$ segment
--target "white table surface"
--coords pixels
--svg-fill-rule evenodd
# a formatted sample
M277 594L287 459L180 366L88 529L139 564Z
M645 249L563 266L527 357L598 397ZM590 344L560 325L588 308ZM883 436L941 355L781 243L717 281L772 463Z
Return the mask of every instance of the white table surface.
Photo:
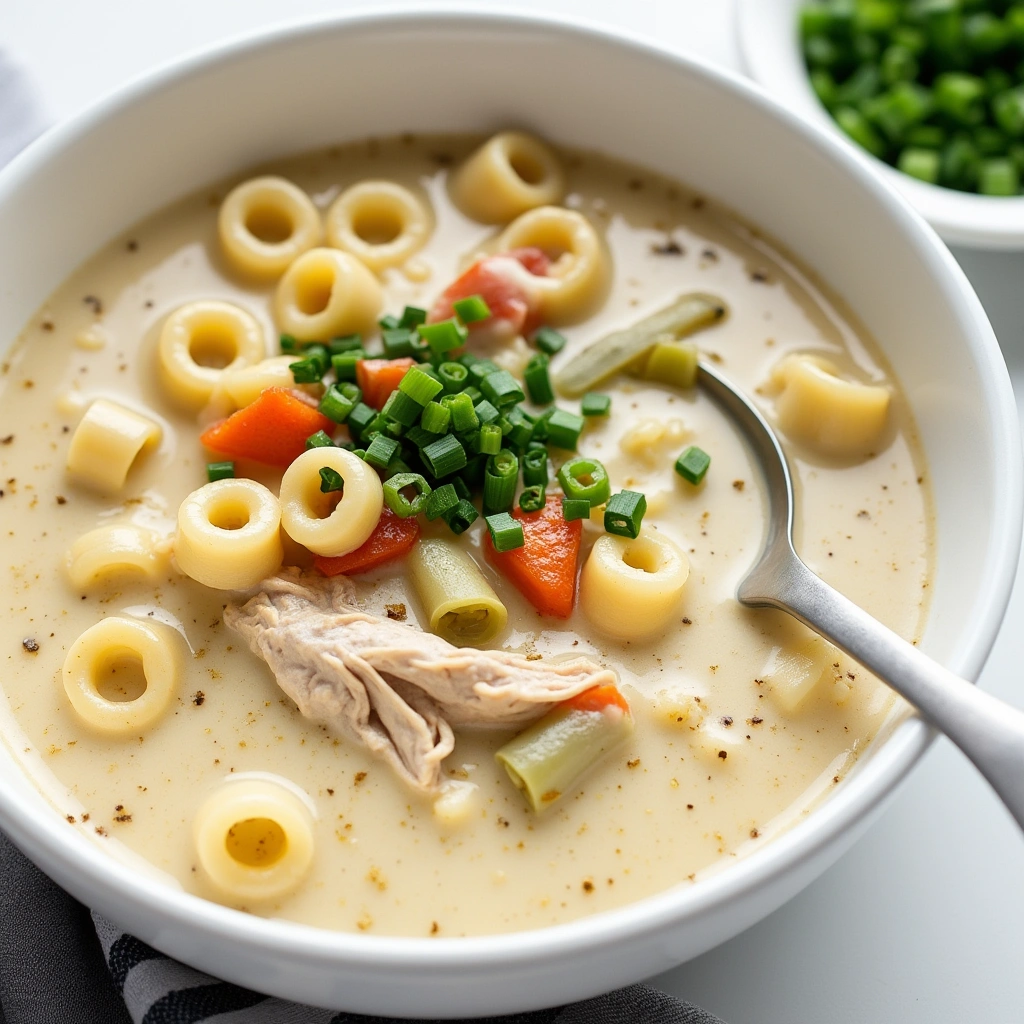
M732 1024L794 1024L798 1022L936 1024L975 1021L1002 1024L1024 1021L1024 846L1010 819L977 774L946 740L939 740L869 833L842 861L790 903L749 931L694 961L653 979L657 986L703 1006ZM283 21L357 7L351 0L163 0L1 0L0 45L32 74L52 119L68 117L124 81L192 49ZM729 0L523 0L518 7L575 16L636 33L739 69ZM992 319L1010 369L1019 404L1024 403L1024 256L956 252ZM980 682L986 689L1024 705L1019 669L1024 657L1024 585L1021 572L1007 621ZM411 0L406 6L431 7L429 0Z

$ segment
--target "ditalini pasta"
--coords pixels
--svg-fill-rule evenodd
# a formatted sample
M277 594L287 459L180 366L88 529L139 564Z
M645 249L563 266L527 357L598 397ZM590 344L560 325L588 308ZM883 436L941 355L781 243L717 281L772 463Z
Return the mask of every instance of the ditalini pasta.
M67 453L66 466L68 472L78 481L100 492L113 493L124 487L129 472L142 452L157 445L161 437L161 428L156 422L117 403L104 399L98 399L91 403L75 430Z
M165 715L179 688L182 673L181 638L167 626L112 615L100 621L83 633L71 646L63 665L64 690L75 712L83 723L101 732L136 736L153 725Z
M215 182L122 233L53 293L5 357L0 379L0 554L9 599L1 623L4 745L35 775L66 823L129 865L140 855L189 893L258 915L368 935L455 936L548 927L621 906L723 869L803 817L858 759L895 709L886 689L848 658L775 612L740 608L734 588L762 545L764 508L757 467L731 421L694 381L696 360L717 362L780 429L799 484L799 550L815 572L910 639L924 625L932 554L928 474L903 393L876 345L835 294L714 200L639 167L504 131L494 138L410 135L353 142Z
M203 870L217 889L229 898L247 903L280 898L298 885L309 871L315 851L314 818L308 802L281 780L249 777L230 779L216 787L197 808L193 824L195 851Z
M404 264L426 244L432 230L432 214L425 202L407 188L390 181L363 181L349 188L336 199L327 213L327 244L351 254L376 273Z
M321 215L309 196L292 182L278 176L264 176L243 182L231 191L221 205L218 218L218 232L223 252L232 268L246 275L266 279L279 277L299 255L321 243L324 233Z
M533 136L520 132L508 131L494 135L468 158L455 174L452 183L452 193L456 203L470 216L485 223L502 224L533 208L559 202L565 193L565 179L560 160L549 147Z

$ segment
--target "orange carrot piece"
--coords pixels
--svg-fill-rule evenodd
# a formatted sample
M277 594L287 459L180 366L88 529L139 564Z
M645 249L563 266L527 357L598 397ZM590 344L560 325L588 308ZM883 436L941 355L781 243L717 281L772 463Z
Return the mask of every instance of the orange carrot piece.
M287 388L271 387L264 390L256 400L203 432L200 439L203 445L216 453L240 459L249 459L265 464L285 468L305 451L305 439L321 430L332 433L337 425L320 413L310 400Z
M362 401L378 410L382 409L390 395L397 387L407 371L416 362L410 356L391 360L383 359L375 359L361 360L356 363L357 382L363 393Z
M581 711L599 712L610 706L615 706L629 714L629 706L622 694L613 684L592 687L561 703L562 706Z
M541 613L565 619L572 613L575 601L582 527L581 520L568 522L562 517L561 496L550 495L543 509L527 514L517 507L511 515L522 524L525 542L523 547L500 553L496 551L488 533L486 539L489 556L494 564Z
M332 557L315 555L314 566L326 576L365 572L393 559L406 555L419 538L421 530L416 515L401 519L385 505L377 525L370 537L361 547L345 555Z

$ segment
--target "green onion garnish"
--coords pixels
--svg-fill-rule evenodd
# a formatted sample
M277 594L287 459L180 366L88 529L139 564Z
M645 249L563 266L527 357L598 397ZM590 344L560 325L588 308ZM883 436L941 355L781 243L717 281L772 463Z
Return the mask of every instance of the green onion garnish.
M540 353L530 359L524 371L524 381L531 400L535 405L547 405L554 401L554 394L548 371L549 359L547 355Z
M480 454L493 455L498 454L501 449L502 439L502 432L500 427L496 424L486 424L480 427L478 445Z
M513 452L507 449L501 449L498 453L489 457L485 468L483 486L483 507L485 516L507 510L512 506L518 478L519 460Z
M453 478L452 484L460 500L469 500L473 495L466 481L460 477Z
M364 403L359 402L352 411L349 416L347 422L348 427L353 437L361 437L377 416L377 411Z
M397 440L382 434L377 434L367 448L365 461L381 469L386 469L388 465L399 449L399 444Z
M331 385L324 394L319 404L319 411L333 421L340 424L345 422L359 401L361 394L360 389L349 383L345 383L344 387L355 389L356 397L350 397L337 385Z
M400 326L400 320L396 317L392 315L386 315L379 320L378 323L382 331L395 329Z
M451 394L459 392L465 384L468 378L468 370L464 365L454 362L442 362L437 371L446 393Z
M590 502L586 499L563 498L562 503L563 518L567 521L572 521L582 519L586 519L590 517Z
M331 468L326 466L320 468L319 473L321 480L320 491L326 493L343 492L344 488L344 480L338 472Z
M566 462L558 471L558 479L567 498L575 499L586 499L592 508L607 502L611 493L609 476L603 464L599 460L582 457L577 457Z
M421 458L435 478L441 479L464 468L468 462L465 450L457 438L451 434L447 434L421 449Z
M399 321L398 326L402 328L413 329L426 322L427 316L427 311L419 307L406 306Z
M462 534L478 518L479 514L471 502L466 499L461 499L455 507L447 512L442 517L453 533L457 535Z
M485 520L492 539L495 550L499 552L504 552L525 546L525 539L522 525L507 512L499 512L495 514L486 516Z
M479 422L484 424L497 422L500 418L500 414L497 408L490 402L487 399L483 398L474 406L474 410Z
M551 444L566 450L576 450L578 440L584 426L584 419L580 416L561 409L555 409L547 419L547 435Z
M441 401L442 405L447 407L450 411L452 428L457 432L463 432L475 429L481 424L470 396L464 392L458 394L445 396Z
M455 312L463 323L467 324L484 320L491 316L491 311L484 299L478 294L454 301L452 305Z
M499 409L505 409L524 400L525 395L518 381L506 370L499 369L483 378L480 384L481 391L486 399Z
M399 383L398 390L406 394L423 408L443 390L443 384L428 374L422 367L413 366L404 374Z
M454 318L432 324L419 324L416 329L419 335L428 346L435 356L439 356L453 349L462 347L465 343L468 335L465 329Z
M212 462L207 464L207 476L210 483L218 480L234 478L235 474L235 465L233 461L222 461L220 462Z
M362 350L362 340L361 335L356 333L341 337L337 337L329 341L328 346L329 352L332 357L346 352Z
M522 510L527 513L536 512L542 509L546 503L546 488L542 485L532 485L524 489L519 496L519 505Z
M675 471L690 483L696 486L703 480L709 467L711 459L707 453L697 446L689 446L684 450L675 463Z
M319 447L332 447L334 443L331 437L325 431L321 430L306 438L305 445L305 449L308 450Z
M366 358L366 353L360 348L339 353L331 356L331 364L338 381L355 381L358 362Z
M413 352L413 336L410 330L402 327L384 330L382 334L384 357L388 359L393 359L411 356Z
M540 350L548 355L555 355L566 345L567 339L560 333L548 327L541 327L536 333L534 339L537 346Z
M325 370L317 359L306 358L299 361L289 364L295 384L316 383L322 380Z
M460 498L453 484L447 483L433 490L428 497L424 511L428 521L433 521L443 516L458 505Z
M642 493L628 490L624 490L611 496L606 504L604 516L604 529L608 533L635 539L639 535L641 524L647 508L646 498Z
M528 486L546 486L549 480L549 470L548 455L545 447L541 446L526 451L523 457L523 476L524 484Z
M409 472L402 472L390 477L383 485L384 500L390 510L401 518L409 518L425 510L432 492L431 488L422 475ZM408 488L414 488L417 493L411 501L402 492Z
M279 341L280 349L282 353L290 353L298 351L301 347L297 339L293 336L289 334L281 334Z
M421 425L424 430L437 434L445 433L448 429L451 419L451 413L450 408L432 401L425 404L420 420Z
M607 416L610 411L611 399L608 395L590 392L584 395L581 402L581 414L586 417L601 416Z

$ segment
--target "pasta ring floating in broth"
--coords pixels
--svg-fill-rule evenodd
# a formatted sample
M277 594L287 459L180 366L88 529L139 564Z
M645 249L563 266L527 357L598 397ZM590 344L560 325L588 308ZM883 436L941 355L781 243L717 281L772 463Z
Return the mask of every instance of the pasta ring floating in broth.
M151 530L128 524L101 527L84 534L73 543L68 553L67 564L69 578L76 588L83 589L111 577L141 576L154 583L166 569L169 553L158 534Z
M246 180L230 192L221 205L218 218L218 232L224 253L234 268L252 276L267 278L280 276L299 255L321 243L324 233L320 214L307 193L286 179L273 175Z
M425 203L409 190L393 182L382 180L362 181L347 189L335 200L327 214L327 244L354 255L374 273L403 264L426 244L433 227L432 215Z
M98 491L112 493L123 488L130 470L141 453L159 442L163 431L155 422L123 406L105 399L98 399L91 404L74 432L67 454L66 467L71 475Z

